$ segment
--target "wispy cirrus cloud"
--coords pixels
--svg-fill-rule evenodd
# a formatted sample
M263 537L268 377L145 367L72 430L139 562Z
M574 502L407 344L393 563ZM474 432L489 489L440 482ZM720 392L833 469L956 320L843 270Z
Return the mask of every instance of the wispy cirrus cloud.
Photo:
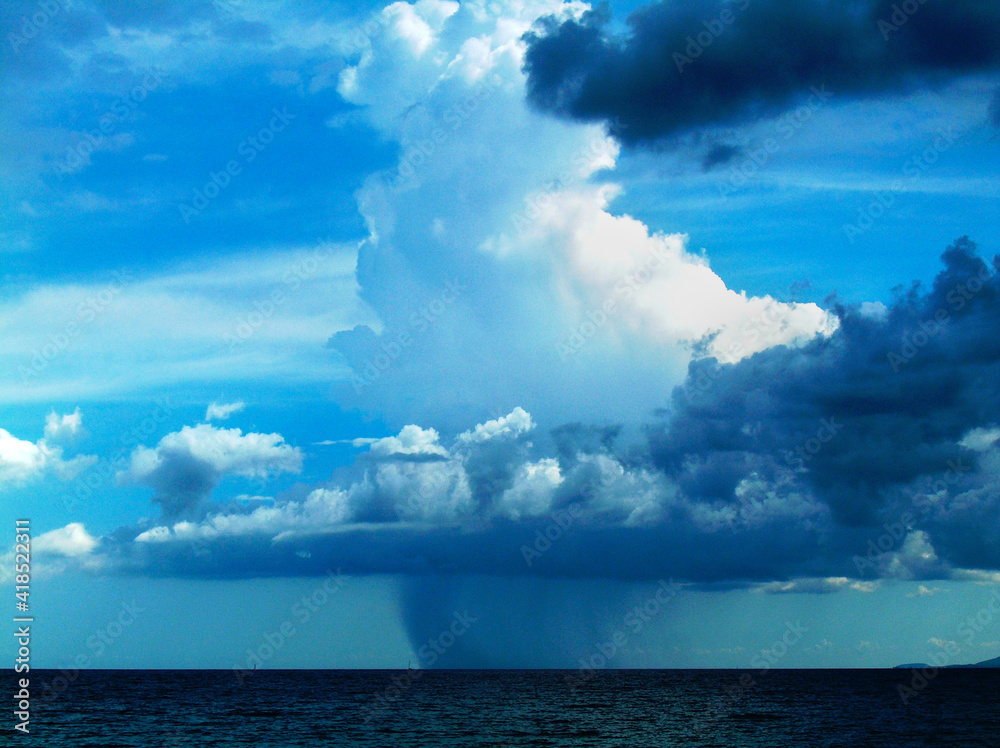
M377 321L358 296L353 271L356 249L349 244L331 246L318 242L313 246L283 248L178 266L167 272L139 277L126 272L114 275L105 282L43 282L16 288L0 303L0 332L6 340L0 363L11 375L0 388L0 401L46 400L112 396L123 387L145 389L186 383L232 381L234 372L244 371L247 376L322 381L338 376L338 365L322 357L322 346L333 328L348 328L362 321L377 325ZM93 361L100 361L101 378L86 375Z

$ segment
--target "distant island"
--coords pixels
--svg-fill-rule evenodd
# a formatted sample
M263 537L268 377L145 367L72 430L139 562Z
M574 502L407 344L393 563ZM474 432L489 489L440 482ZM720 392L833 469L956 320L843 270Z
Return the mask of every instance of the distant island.
M973 664L949 665L944 667L948 669L975 668L1000 668L1000 657ZM925 663L910 663L895 666L893 669L920 669L934 667Z

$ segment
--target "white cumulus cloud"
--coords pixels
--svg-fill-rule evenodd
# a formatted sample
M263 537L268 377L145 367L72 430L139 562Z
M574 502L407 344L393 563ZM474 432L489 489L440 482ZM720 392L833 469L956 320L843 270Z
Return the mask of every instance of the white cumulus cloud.
M164 436L155 448L140 446L133 451L128 469L119 473L119 481L145 484L156 490L155 500L162 505L166 514L174 516L201 511L211 492L221 479L228 475L264 479L282 473L296 473L301 470L303 455L299 449L286 443L280 434L244 433L239 429L218 428L209 424L198 424Z
M775 345L797 345L835 330L836 319L814 304L787 303L728 287L703 254L689 249L685 235L657 233L635 218L614 213L612 201L622 189L613 180L620 149L601 126L566 122L532 111L525 102L522 35L541 14L576 15L586 7L572 3L530 2L481 6L395 3L364 47L359 62L344 70L339 89L385 137L400 144L398 166L370 177L359 192L359 206L371 230L359 253L359 282L383 325L381 339L362 329L337 333L331 342L358 375L380 352L379 343L393 351L402 334L411 340L365 388L344 387L343 399L397 420L415 418L456 423L471 407L518 402L541 420L639 420L683 378L695 342L711 336L707 353L730 362ZM478 281L427 323L412 314L436 302L446 281Z
M78 406L73 413L69 414L60 415L53 411L48 414L44 430L45 438L55 440L74 436L80 431L82 424L82 415Z
M64 459L62 448L49 445L44 437L36 443L18 438L0 427L0 489L5 484L21 484L41 477L48 472L63 480L72 480L80 471L97 461L96 456L80 455L70 459ZM45 433L52 438L58 438L74 432L79 428L80 416L78 408L73 414L60 418L53 413L46 420Z
M206 411L205 420L226 420L231 416L244 410L245 406L245 402L240 401L232 403L220 403L214 402L209 405Z
M439 443L439 434L434 428L425 429L412 424L406 426L395 436L386 437L372 441L369 450L372 455L383 456L389 456L397 454L408 455L438 455L443 456L448 454L447 450ZM355 446L361 446L365 440L355 440Z
M89 554L98 544L98 540L87 533L84 525L77 522L68 524L64 527L44 533L34 538L32 542L32 549L39 553L47 553L70 557L75 557Z
M204 424L186 427L163 437L156 448L139 447L133 453L128 476L135 480L145 479L164 466L171 456L184 455L204 463L220 474L232 473L246 477L265 477L280 472L297 472L301 469L302 455L300 450L285 443L281 434L244 433L238 428L226 429Z

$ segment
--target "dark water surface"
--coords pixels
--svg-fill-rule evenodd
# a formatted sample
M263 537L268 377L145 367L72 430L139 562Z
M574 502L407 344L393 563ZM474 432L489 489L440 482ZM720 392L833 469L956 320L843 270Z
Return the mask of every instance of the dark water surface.
M903 703L898 684L912 685L913 672L881 670L671 671L599 671L580 682L578 671L361 671L257 671L240 683L234 671L87 671L74 673L32 671L32 717L30 737L12 732L8 721L5 743L28 746L255 746L541 746L720 746L747 747L776 746L979 746L1000 747L1000 670L939 670ZM11 675L9 694L16 693Z

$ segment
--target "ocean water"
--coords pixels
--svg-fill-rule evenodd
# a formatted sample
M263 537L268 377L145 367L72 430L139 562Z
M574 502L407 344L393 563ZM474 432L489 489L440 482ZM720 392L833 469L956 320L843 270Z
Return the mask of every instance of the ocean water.
M240 680L233 671L32 671L32 718L29 737L5 729L10 746L249 746L256 748L310 746L595 746L721 746L732 747L799 746L889 747L898 746L1000 746L1000 670L947 670L914 680L912 671L870 670L679 671L627 670L596 671L582 677L576 671L261 671ZM914 688L904 703L899 684Z

